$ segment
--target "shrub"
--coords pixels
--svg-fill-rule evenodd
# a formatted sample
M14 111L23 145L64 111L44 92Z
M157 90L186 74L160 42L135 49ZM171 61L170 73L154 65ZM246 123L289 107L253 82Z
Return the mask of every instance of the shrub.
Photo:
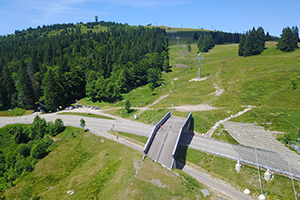
M26 143L29 141L29 132L27 128L25 127L23 127L19 125L15 127L14 132L15 132L14 134L14 138L15 144Z
M31 150L31 155L33 158L40 159L44 157L48 154L47 148L53 143L53 140L48 137L43 138L45 139L40 140L39 139L35 145L34 144Z
M44 136L46 129L46 123L45 119L41 119L37 114L36 117L35 117L31 127L31 131L30 138L33 139L42 139Z
M61 133L64 129L64 125L62 119L58 118L57 118L54 123L54 132L57 134Z
M22 144L18 145L18 146L16 150L16 154L20 156L27 157L31 154L30 153L31 149L29 145L25 144Z

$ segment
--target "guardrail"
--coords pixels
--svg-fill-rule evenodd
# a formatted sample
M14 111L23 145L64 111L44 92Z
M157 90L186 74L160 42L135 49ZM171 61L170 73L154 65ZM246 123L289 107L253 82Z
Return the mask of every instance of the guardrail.
M222 157L227 158L233 160L239 160L241 164L242 163L248 164L250 165L257 166L257 165L262 168L271 170L272 171L288 176L292 176L297 179L300 180L300 175L294 173L279 169L275 167L271 167L267 165L259 163L258 163L241 158L236 157L227 155L222 153L217 152L203 148L190 145L183 145L194 149L195 149L211 154ZM285 154L284 153L283 157L288 157L286 158L292 162L293 162L290 157L289 155ZM292 163L290 164L295 167ZM256 150L258 151L257 148Z
M172 113L168 112L154 127L151 133L143 150L144 155L143 158L148 152L150 147L157 132L162 125L170 118L171 114Z
M184 131L189 128L191 117L192 119L192 113L190 113L182 126L179 132L175 145L173 150L172 157L171 170L174 166L175 168L177 167L173 165L175 164L176 166L175 158L177 153L178 148L180 139Z

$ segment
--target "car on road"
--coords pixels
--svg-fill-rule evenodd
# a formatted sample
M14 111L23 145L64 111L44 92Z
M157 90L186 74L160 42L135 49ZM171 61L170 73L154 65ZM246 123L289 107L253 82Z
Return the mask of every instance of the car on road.
M98 107L94 106L92 106L91 109L96 110L101 108L97 106Z

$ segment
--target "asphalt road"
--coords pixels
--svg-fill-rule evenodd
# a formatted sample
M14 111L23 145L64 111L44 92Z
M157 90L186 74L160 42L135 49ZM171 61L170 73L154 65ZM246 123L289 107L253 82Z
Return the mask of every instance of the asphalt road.
M50 114L44 114L39 116L47 121L55 121L56 118L61 118L65 125L80 126L80 119L84 119L86 123L86 127L94 131L102 131L106 132L112 129L127 132L137 133L142 135L149 136L154 126L150 125L144 124L125 119L105 114L102 114L116 119L117 120L111 120L98 118L86 117L74 115L56 115L56 113ZM24 116L16 117L0 117L0 128L7 124L18 123L32 123L35 116L41 113L35 113L33 114ZM76 109L76 110L68 112L76 112L81 111L80 109ZM94 112L96 114L100 114L95 111ZM91 114L93 111L91 109Z
M174 148L176 144L177 139L181 127L185 121L185 120L186 119L177 117L171 116L157 132L151 145L148 152L148 156L149 156L156 161L167 167L171 169L172 167L172 153Z
M135 133L141 134L149 136L154 126L140 123L104 114L103 115L109 116L114 118L117 120L111 120L78 116L74 115L57 115L54 113L52 114L45 114L40 116L47 121L53 121L57 118L61 118L65 125L79 126L81 117L85 120L87 128L92 132L97 135L102 136L115 141L142 152L143 147L126 140L122 139L118 139L114 136L108 133L107 130L110 130L112 126L115 129ZM221 182L218 182L205 174L198 171L186 165L183 167L183 171L195 178L199 181L211 187L216 189L225 194L235 199L251 199L251 198ZM191 144L195 145L199 147L209 147L214 149L216 148L222 151L231 153L232 149L231 145L225 145L226 143L223 144L223 146L219 146L218 147L219 143L215 143L212 139L208 144L206 139L201 137L196 136L192 138ZM8 124L17 123L32 123L34 118L38 113L33 113L35 114L18 117L0 117L0 128ZM176 125L172 125L173 128ZM85 110L81 112L85 112ZM204 144L201 142L205 142ZM75 112L76 110L72 111Z

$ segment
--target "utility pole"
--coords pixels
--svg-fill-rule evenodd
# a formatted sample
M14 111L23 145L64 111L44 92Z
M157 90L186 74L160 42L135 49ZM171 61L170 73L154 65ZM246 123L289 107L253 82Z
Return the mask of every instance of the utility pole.
M183 48L183 57L185 57L185 48L188 46L184 45L186 46L182 45L181 47Z
M179 41L180 37L178 36L176 37L177 41L177 48L179 45Z
M195 58L198 59L199 59L199 65L198 74L198 78L200 78L201 64L201 59L204 59L204 57L200 57L200 54L197 55L199 56Z

